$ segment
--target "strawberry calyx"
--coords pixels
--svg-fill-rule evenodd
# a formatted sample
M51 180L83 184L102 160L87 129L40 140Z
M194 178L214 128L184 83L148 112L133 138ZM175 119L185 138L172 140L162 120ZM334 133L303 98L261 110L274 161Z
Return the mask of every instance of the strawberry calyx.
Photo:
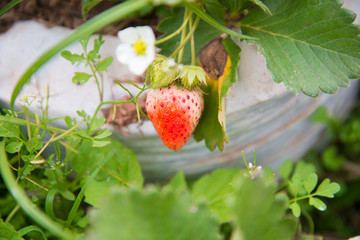
M206 74L203 68L199 66L178 64L172 59L159 54L157 54L154 61L149 65L148 71L151 83L151 88L155 89L167 87L174 83L179 84L189 90L195 89L197 87L201 85L206 85Z

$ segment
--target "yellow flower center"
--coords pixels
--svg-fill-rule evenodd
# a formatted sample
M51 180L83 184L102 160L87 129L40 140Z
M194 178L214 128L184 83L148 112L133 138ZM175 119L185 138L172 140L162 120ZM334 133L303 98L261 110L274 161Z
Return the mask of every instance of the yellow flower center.
M140 39L138 40L137 40L135 44L133 46L134 49L138 56L139 55L145 55L146 51L146 46L147 46L145 42Z

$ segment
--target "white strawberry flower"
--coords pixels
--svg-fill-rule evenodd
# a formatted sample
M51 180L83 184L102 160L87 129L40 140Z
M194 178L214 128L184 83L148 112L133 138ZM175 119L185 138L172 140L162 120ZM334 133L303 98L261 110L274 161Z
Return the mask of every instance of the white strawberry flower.
M248 169L250 174L252 178L253 179L259 176L263 171L262 167L260 166L252 165L254 164L250 163L248 165Z
M116 57L120 63L128 65L130 71L135 74L139 75L143 74L147 67L151 64L155 57L155 45L154 47L155 40L155 36L152 30L149 26L140 26L136 27L129 27L118 32L118 36L121 42L116 49Z

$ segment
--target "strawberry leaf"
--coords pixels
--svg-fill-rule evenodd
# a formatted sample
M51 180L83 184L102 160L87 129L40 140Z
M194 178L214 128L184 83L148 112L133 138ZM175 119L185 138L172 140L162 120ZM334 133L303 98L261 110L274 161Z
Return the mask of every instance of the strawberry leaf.
M214 240L219 239L217 222L210 216L208 207L204 204L194 204L188 195L184 195L169 191L161 191L153 187L154 188L148 188L141 192L132 189L112 191L103 199L102 204L100 208L93 209L91 215L92 225L90 229L90 235L95 239L171 239L186 240L190 239L205 240Z
M224 148L224 143L229 141L226 132L226 122L225 99L233 83L237 81L237 68L240 57L240 49L236 43L229 37L220 42L224 47L224 53L226 50L224 61L225 61L223 69L216 69L220 76L216 79L212 79L213 74L208 72L208 76L207 87L204 87L203 91L205 91L204 98L205 105L204 106L204 111L198 127L199 131L195 131L195 139L199 141L205 138L206 146L212 151L218 146L221 152ZM213 48L219 48L214 44L212 48L207 46L203 49L208 48L210 53L203 53L200 59L201 64L205 67L205 71L209 71L211 72L215 69L207 69L213 66L212 58L218 58L218 53L213 55ZM217 64L217 68L219 68L219 62L215 61Z
M227 96L230 89L233 83L237 82L237 67L239 63L240 57L240 52L241 50L237 44L229 37L228 37L222 41L223 46L224 46L229 58L228 59L227 64L224 71L223 78L220 77L218 81L219 81L219 105L220 109L219 110L219 114L220 116L220 112L225 111L225 97ZM224 125L221 122L219 116L219 120L222 126Z
M201 88L204 93L204 110L201 117L200 121L194 133L194 137L196 141L200 141L205 139L205 143L208 149L212 151L218 146L219 150L223 151L225 142L228 142L228 138L226 134L225 129L221 125L218 118L219 110L219 106L218 83L214 81L205 86Z
M289 1L285 0L273 1L267 0L262 2L270 9L272 15L265 13L261 8L257 7L250 12L240 23L243 34L257 38L247 41L258 45L260 51L264 56L275 83L283 82L288 89L296 94L302 91L306 94L313 97L317 96L321 90L331 94L336 93L338 86L343 87L349 86L349 79L360 78L360 45L359 28L352 23L356 15L351 11L341 7L340 1L326 0L313 1L307 0L299 0Z

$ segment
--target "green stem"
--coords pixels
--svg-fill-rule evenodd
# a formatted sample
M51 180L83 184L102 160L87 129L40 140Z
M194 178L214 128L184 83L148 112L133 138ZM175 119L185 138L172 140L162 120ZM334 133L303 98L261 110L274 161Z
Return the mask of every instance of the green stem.
M313 194L304 195L306 196L296 197L294 198L289 201L289 203L290 203L306 199L317 195L316 193L311 193Z
M189 40L194 33L194 31L195 31L198 24L200 20L200 17L197 17L195 21L193 26L187 35L184 39L180 44L178 48L173 52L169 58L174 58L174 56L175 56L179 53L179 57L180 59L180 54L181 53L178 52L183 51L183 49L188 40ZM179 59L178 61L179 64Z
M16 205L9 214L5 220L5 224L6 223L10 222L12 218L17 212L20 208L20 206L18 205Z
M306 210L302 209L303 216L305 217L308 223L309 227L309 232L312 236L314 233L314 222L311 216Z
M16 118L11 118L4 116L0 116L0 122L7 122L19 125L22 125L27 126L28 122L24 119ZM64 133L65 131L65 130L58 128L53 127L45 126L42 124L37 123L30 121L29 120L29 125L31 126L35 126L43 129L47 129L48 131L59 132Z
M0 170L3 180L9 191L20 206L23 210L30 217L40 225L46 229L54 235L61 239L67 239L65 240L75 239L75 235L71 232L69 230L65 230L61 225L53 221L48 216L32 203L23 190L16 182L11 170L8 165L7 158L5 151L5 143L3 140L0 144Z
M116 21L123 19L145 7L151 5L153 1L147 0L130 0L123 3L117 5L107 10L83 24L80 26L64 39L57 44L51 48L37 59L26 71L19 80L14 89L10 101L10 107L13 112L14 108L14 104L16 99L22 88L28 81L31 76L44 64L51 58L65 47L78 40L86 34L90 34Z
M195 64L196 58L195 47L194 34L192 34L190 42L191 44L191 65L194 66ZM190 22L189 27L190 31L191 30L193 22L192 24L192 16Z
M181 33L186 26L188 22L188 21L187 17L186 20L185 18L182 24L177 30L165 37L155 41L155 45L157 45L167 41L177 35Z
M179 53L178 55L177 62L179 65L182 61L183 57L184 45L183 45L181 44L183 43L186 36L186 28L184 27L181 32L180 43L180 45L170 56L170 58L174 58L175 57L177 53ZM187 23L189 19L192 14L193 13L189 13L188 9L186 8L185 7L184 18L183 22L185 22ZM182 47L180 47L181 45L182 45Z
M12 0L12 1L5 5L0 11L0 17L4 14L9 10L19 3L23 1L24 0Z
M87 180L85 184L81 189L75 200L75 201L71 209L66 222L66 226L69 228L72 222L75 217L84 195L86 189L89 184L95 177L102 168L113 155L112 154L108 154L97 167L92 173L88 179Z

